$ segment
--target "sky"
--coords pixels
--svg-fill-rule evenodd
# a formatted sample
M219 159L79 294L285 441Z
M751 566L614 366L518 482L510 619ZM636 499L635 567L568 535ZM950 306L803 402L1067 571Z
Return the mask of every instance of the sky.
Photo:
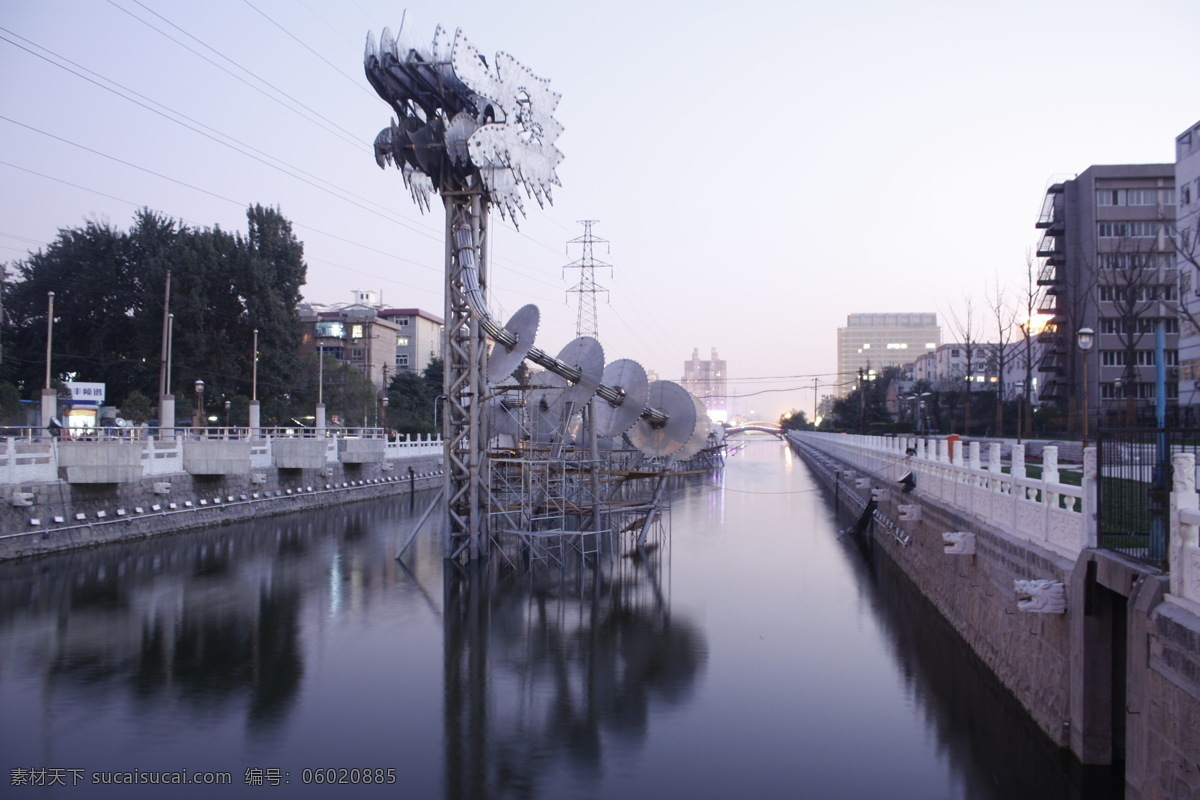
M249 204L278 207L305 246L309 302L350 302L352 289L378 290L387 305L443 312L443 213L420 213L396 169L376 167L371 144L392 113L366 82L361 64L366 34L404 25L430 41L437 24L463 31L482 53L508 52L563 95L555 116L565 129L557 144L564 155L552 206L526 200L526 218L493 221L490 307L502 322L527 302L540 307L539 348L554 355L575 338L578 271L580 220L594 220L595 257L613 267L598 270L598 335L608 361L631 357L665 379L678 380L694 349L726 359L734 412L769 420L792 408L812 414L814 394L834 393L837 331L852 312L935 312L950 342L954 318L982 312L998 294L1019 306L1044 189L1095 164L1172 162L1175 136L1200 119L1200 51L1194 45L1200 10L1195 0L950 2L594 2L377 2L373 0L0 0L0 263L13 263L53 241L59 231L97 221L125 230L145 206L191 226L243 230Z

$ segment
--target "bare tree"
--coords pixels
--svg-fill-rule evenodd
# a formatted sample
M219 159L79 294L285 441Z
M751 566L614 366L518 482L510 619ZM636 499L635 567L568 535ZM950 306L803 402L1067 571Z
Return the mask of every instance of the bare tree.
M1052 342L1052 348L1048 356L1056 370L1065 376L1070 393L1067 411L1072 430L1078 425L1079 391L1086 391L1075 375L1081 362L1075 357L1076 333L1091 317L1093 305L1096 301L1098 278L1095 258L1076 245L1075 249L1074 268L1066 268L1066 263L1057 263L1052 259L1047 261L1041 281L1050 285L1043 297L1039 313L1052 315L1050 338Z
M1169 245L1150 236L1134 236L1132 230L1117 230L1119 238L1114 247L1099 255L1100 275L1099 300L1110 303L1111 313L1101 322L1108 327L1102 332L1116 334L1120 347L1116 352L1106 356L1112 365L1124 367L1115 393L1118 399L1124 398L1125 424L1133 424L1135 400L1143 394L1139 381L1139 367L1155 365L1156 356L1141 345L1145 337L1153 334L1157 325L1164 320L1192 317L1180 301L1177 280L1171 271L1172 256ZM1171 231L1167 226L1161 230L1164 235Z
M1033 254L1027 250L1026 257L1026 282L1024 294L1024 318L1019 327L1022 337L1022 344L1018 357L1024 369L1024 380L1021 394L1018 399L1026 413L1023 416L1023 425L1027 430L1019 432L1027 437L1032 427L1032 417L1029 400L1033 385L1033 368L1034 318L1042 313L1040 309L1044 293L1039 280L1040 274L1036 266ZM1052 277L1054 267L1042 266L1042 271L1050 268Z
M951 323L952 332L955 336L957 342L963 344L965 363L965 388L963 434L969 436L971 424L971 392L974 373L974 362L978 355L978 324L973 300L968 296L964 296L961 313L951 310L947 316Z
M1190 205L1191 211L1176 219L1176 232L1171 238L1171 247L1178 273L1179 297L1178 301L1182 336L1189 337L1200 336L1200 203L1187 202L1181 197L1179 211ZM1200 364L1181 364L1181 378L1195 382L1193 386L1200 386Z
M995 427L996 435L1001 435L1003 430L1003 408L1006 368L1011 354L1010 350L1014 337L1015 312L1008 302L1005 292L996 273L991 291L985 294L996 332L994 341L987 344L985 348L988 352L990 364L995 368L997 379L996 384Z

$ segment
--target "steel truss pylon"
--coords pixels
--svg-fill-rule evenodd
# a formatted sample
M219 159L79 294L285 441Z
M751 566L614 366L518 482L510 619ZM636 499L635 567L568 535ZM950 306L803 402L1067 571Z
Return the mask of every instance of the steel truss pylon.
M471 311L466 294L465 269L477 271L480 291L486 291L488 204L480 191L443 192L446 220L444 361L442 434L444 445L444 495L447 500L448 521L444 543L444 557L477 559L487 554L488 536L485 508L488 478L486 417L482 404L486 396L487 338L478 318Z

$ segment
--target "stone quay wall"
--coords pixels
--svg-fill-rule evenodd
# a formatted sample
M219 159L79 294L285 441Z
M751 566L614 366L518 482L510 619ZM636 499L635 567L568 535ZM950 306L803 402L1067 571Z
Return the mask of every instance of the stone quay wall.
M403 458L364 463L329 462L318 468L297 469L257 468L239 474L195 475L184 472L156 475L118 483L73 483L63 480L5 486L6 500L0 507L0 560L29 556L52 551L146 537L356 501L437 488L442 484L442 458L438 455L410 455Z
M1200 515L1193 461L1175 464L1176 485L1172 498L1170 570L1166 573L1095 545L1095 486L1064 488L1055 474L1042 482L1001 477L999 465L965 465L942 445L892 442L875 461L846 447L847 437L832 436L825 447L818 435L789 436L792 446L844 506L859 515L873 497L877 504L864 546L893 560L1007 688L1052 741L1072 751L1085 765L1125 760L1126 800L1174 800L1200 796L1200 606L1194 601ZM1066 608L1023 609L1014 581L1045 580L1057 584ZM942 533L967 533L970 553L953 553ZM1025 506L1013 514L995 512L1010 500ZM915 476L916 487L904 492L905 473ZM1097 474L1084 457L1084 476ZM942 450L922 465L917 457ZM1010 495L1004 504L986 494ZM1046 448L1051 464L1057 454ZM1035 504L1042 513L1028 513Z

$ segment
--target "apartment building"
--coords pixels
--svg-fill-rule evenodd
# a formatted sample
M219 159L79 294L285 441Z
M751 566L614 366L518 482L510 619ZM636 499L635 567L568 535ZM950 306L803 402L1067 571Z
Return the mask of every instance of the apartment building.
M715 347L711 349L711 358L705 361L699 358L698 348L694 348L691 359L685 362L683 377L681 384L705 405L711 419L716 422L726 422L729 417L728 409L727 368L725 360L719 358Z
M442 331L445 323L442 318L418 308L380 308L377 316L393 323L397 329L394 354L395 362L395 372L411 371L421 374L432 360L442 358Z
M847 325L837 330L837 385L834 393L839 397L844 397L856 388L860 370L868 379L888 366L903 366L917 361L920 356L934 352L941 343L941 331L935 313L856 313L847 315Z
M397 373L405 371L422 373L432 360L442 358L442 332L444 325L442 318L418 308L383 308L376 290L355 289L352 302L330 304L304 303L300 308L306 348L322 349L326 355L359 368L378 388L383 389Z
M1175 165L1177 249L1176 266L1179 271L1181 316L1180 323L1181 327L1179 348L1180 382L1180 404L1184 407L1186 422L1190 425L1200 424L1200 120L1176 137L1175 146L1176 159Z
M1041 311L1051 319L1039 338L1045 350L1037 368L1042 378L1039 399L1080 408L1085 397L1093 419L1127 423L1153 416L1156 399L1156 332L1163 331L1165 365L1169 368L1165 394L1169 404L1177 403L1179 328L1178 277L1173 250L1176 203L1174 164L1091 166L1075 178L1048 187L1036 227L1044 232L1036 254L1044 260L1037 283L1045 290ZM1093 331L1092 345L1086 354L1080 350L1080 330Z
M356 367L379 389L383 390L394 375L394 349L398 328L394 323L379 317L373 307L362 305L348 305L334 310L318 310L311 306L302 306L301 313L306 349L319 350L326 356Z

